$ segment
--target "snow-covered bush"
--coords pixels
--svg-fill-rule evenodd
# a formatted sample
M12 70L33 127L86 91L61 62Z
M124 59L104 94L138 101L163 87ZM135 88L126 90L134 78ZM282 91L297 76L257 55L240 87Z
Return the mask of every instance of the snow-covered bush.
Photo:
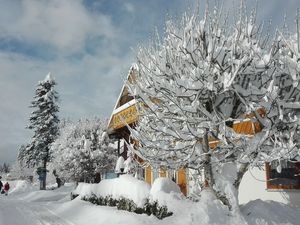
M169 212L167 207L161 204L157 200L153 200L150 193L156 193L159 190L171 191L170 188L172 186L171 190L176 190L173 185L169 183L170 181L158 182L155 189L151 192L149 186L146 182L139 180L135 178L130 175L122 175L118 178L106 180L102 180L99 184L95 184L79 183L75 190L71 194L71 200L79 196L83 200L88 201L94 204L100 205L113 206L117 206L118 209L137 213L138 214L142 214L153 215L160 219L164 218L173 214Z
M89 120L85 119L74 123L70 121L65 121L61 129L61 134L56 141L52 144L51 151L54 157L52 161L58 175L64 179L67 180L91 182L95 181L95 174L100 174L113 169L116 159L116 153L113 148L109 146L108 139L104 138L105 134L105 121L98 119Z
M103 197L101 196L97 197L96 195L93 195L89 197L82 197L82 200L90 202L97 205L114 207L116 206L118 210L123 210L140 214L155 215L158 219L162 219L169 216L173 215L173 213L168 211L168 210L167 206L160 206L157 201L151 202L148 199L145 203L143 207L138 207L134 202L134 201L129 199L123 198L116 199L110 196Z
M158 177L160 178L156 178L152 185L150 194L153 196L154 196L158 193L161 192L165 193L169 193L174 192L172 193L177 193L181 194L181 192L179 186L174 182L170 179L166 177Z
M77 187L73 192L73 194L78 194L81 196L92 196L93 194L99 197L102 196L102 197L111 196L116 199L125 198L133 200L138 206L143 206L146 201L149 195L150 187L146 182L139 180L135 178L130 175L124 174L117 178L111 179L102 180L99 184L93 184L79 183Z
M141 114L136 129L130 129L132 137L140 142L139 153L153 165L176 169L183 167L191 168L198 172L204 170L205 182L204 186L209 186L218 198L231 209L238 209L237 193L242 177L250 166L260 165L266 161L285 159L294 160L299 154L298 148L300 131L299 110L300 87L299 82L299 43L294 41L298 38L285 37L281 35L271 38L261 27L256 25L256 10L247 15L242 4L238 15L233 19L222 16L222 12L216 7L212 11L206 10L203 18L197 14L184 14L181 21L167 21L165 35L162 40L156 40L149 46L140 48L137 55L137 67L135 79L136 83L128 84L131 94L142 104L138 104ZM245 133L233 130L233 124L249 120L251 132Z

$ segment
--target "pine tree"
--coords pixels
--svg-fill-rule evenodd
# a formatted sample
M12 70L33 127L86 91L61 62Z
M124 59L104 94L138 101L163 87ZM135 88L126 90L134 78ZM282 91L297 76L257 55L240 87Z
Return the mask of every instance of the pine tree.
M10 172L10 165L8 163L4 163L2 167L2 171L1 169L2 172L7 174L8 173Z
M58 98L58 93L53 89L56 83L49 73L44 80L39 82L36 89L34 98L32 102L30 107L34 109L30 117L30 124L27 128L34 131L31 143L24 148L19 154L19 160L23 161L27 166L41 166L42 171L46 171L47 164L51 158L50 149L50 145L54 142L58 135L59 131L59 119L57 115L59 108L57 104ZM46 183L46 179L44 179L41 185L41 189L45 189Z

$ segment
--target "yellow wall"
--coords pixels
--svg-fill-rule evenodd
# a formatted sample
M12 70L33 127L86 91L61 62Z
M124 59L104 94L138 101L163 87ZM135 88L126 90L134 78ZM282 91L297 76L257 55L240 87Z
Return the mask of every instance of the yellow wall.
M187 195L187 180L186 169L182 168L183 169L179 169L177 172L177 183L180 188L181 192L185 195Z
M145 171L146 175L145 176L146 181L150 186L151 184L151 167L149 166L147 167L146 167Z

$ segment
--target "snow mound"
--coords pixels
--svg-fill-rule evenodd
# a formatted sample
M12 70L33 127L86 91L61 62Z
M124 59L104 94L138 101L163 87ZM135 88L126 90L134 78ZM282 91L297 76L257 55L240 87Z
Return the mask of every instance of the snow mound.
M181 192L177 184L168 178L164 178L162 177L156 179L153 184L150 191L150 201L156 201L161 205L166 205L170 211L175 212L177 211L176 208L177 205L181 203L179 202L185 200L185 198Z
M28 181L22 180L17 180L19 181L9 182L11 187L11 189L10 193L17 193L29 191L27 190L31 189L31 185L32 186Z
M132 200L139 206L143 206L147 198L149 197L150 187L145 181L138 180L130 175L125 174L117 178L104 180L97 184L80 183L72 194L77 194L83 197L88 197L94 194L99 197L111 196L116 199L122 198L127 198Z
M181 193L179 188L177 184L168 178L162 177L156 178L151 188L150 194L153 196L160 192L169 193L173 192L177 193Z
M241 210L244 215L245 219L247 220L248 224L284 224L299 224L299 220L300 212L299 208L294 208L282 203L277 202L273 201L264 201L257 199L258 200L251 201L242 207Z
M89 196L93 195L96 191L98 186L100 185L98 184L81 183L79 183L75 190L71 192L74 194L75 194L79 195L83 197L85 196Z
M69 198L70 192L74 189L74 185L67 185L53 190L49 189L45 190L39 190L37 186L32 189L32 191L28 191L21 196L20 195L19 199L29 202L62 202Z

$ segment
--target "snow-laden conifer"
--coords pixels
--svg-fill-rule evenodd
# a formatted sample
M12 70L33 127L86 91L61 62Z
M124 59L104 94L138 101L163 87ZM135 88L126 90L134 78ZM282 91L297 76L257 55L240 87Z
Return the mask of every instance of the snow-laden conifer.
M36 89L34 98L30 106L34 110L30 116L30 123L28 127L29 129L33 130L34 133L30 144L29 144L19 152L19 160L29 166L38 166L44 168L46 171L47 164L51 158L50 150L50 146L57 137L59 132L59 126L58 128L59 120L58 115L59 109L58 104L58 94L54 89L56 82L49 72L44 80L39 82ZM46 182L44 181L42 187L40 188L45 189Z

